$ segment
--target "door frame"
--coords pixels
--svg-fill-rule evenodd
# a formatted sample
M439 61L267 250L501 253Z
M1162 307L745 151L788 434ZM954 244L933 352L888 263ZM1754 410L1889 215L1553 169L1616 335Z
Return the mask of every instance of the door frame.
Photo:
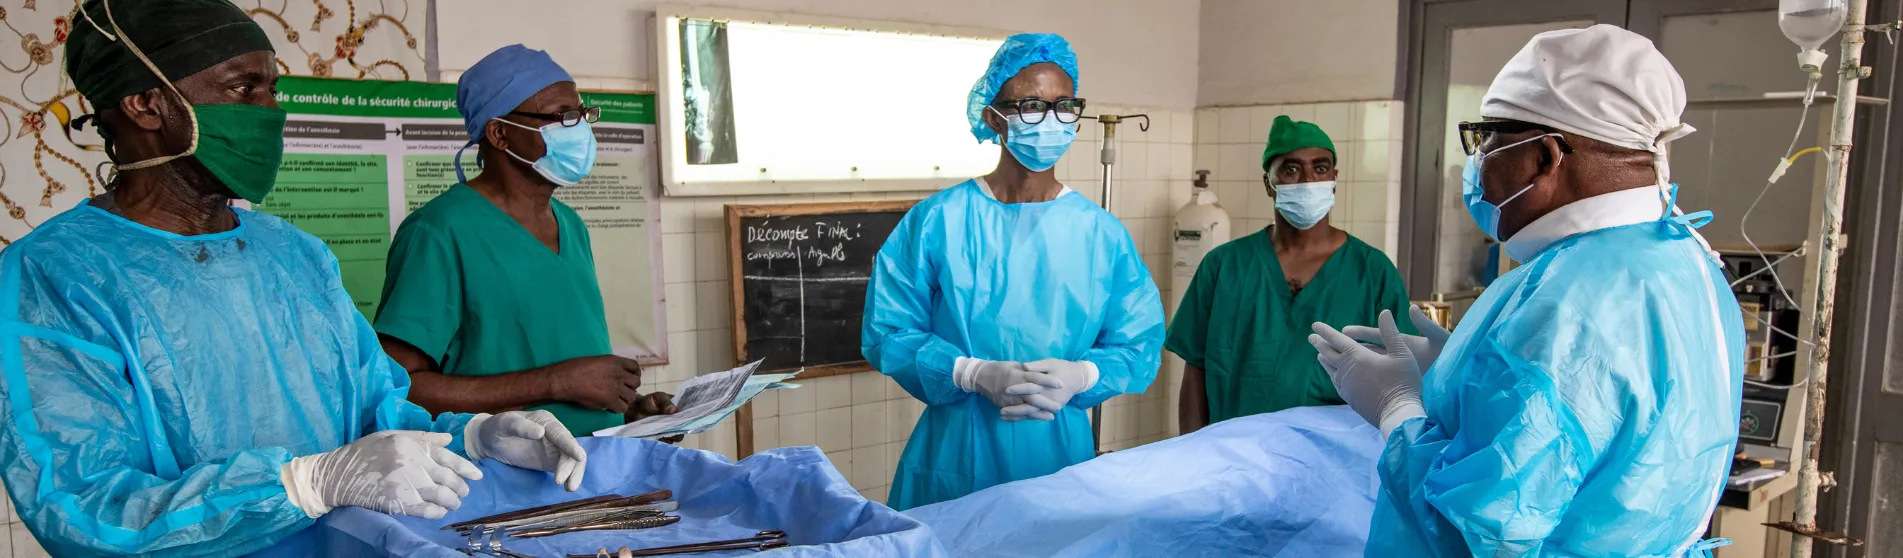
M1438 269L1438 241L1442 227L1440 210L1443 133L1446 128L1446 92L1449 80L1451 39L1454 29L1577 20L1624 25L1627 14L1627 0L1414 0L1405 13L1409 19L1404 137L1408 145L1403 152L1399 244L1400 268L1411 299L1426 300L1434 291ZM1434 131L1431 137L1422 135L1423 130Z
M1903 117L1894 110L1861 105L1852 156L1851 189L1846 192L1844 233L1848 235L1837 293L1832 360L1827 394L1826 435L1819 451L1822 469L1832 472L1839 486L1821 494L1818 524L1868 541L1876 515L1875 459L1878 443L1903 444L1903 393L1884 391L1885 374L1903 374L1903 300L1903 162ZM1897 100L1903 89L1903 57L1886 41L1872 37L1866 42L1863 64L1874 68L1873 78L1863 80L1861 94ZM1871 0L1868 22L1903 20L1903 1ZM1868 547L1816 546L1819 556L1861 558L1869 554ZM1889 486L1892 495L1903 487ZM1891 537L1903 537L1903 533L1887 533Z

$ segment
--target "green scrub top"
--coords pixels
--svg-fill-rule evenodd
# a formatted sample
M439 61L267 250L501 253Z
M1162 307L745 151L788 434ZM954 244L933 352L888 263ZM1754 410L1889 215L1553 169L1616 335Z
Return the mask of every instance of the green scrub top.
M575 358L603 355L612 352L589 236L581 217L560 201L550 201L558 224L560 253L553 252L520 224L473 189L459 183L408 216L397 231L390 251L381 304L374 323L375 331L407 342L435 359L444 374L482 376L532 369ZM580 435L625 423L621 414L562 403L535 407L551 411L570 431Z
M1399 272L1385 254L1350 235L1299 293L1291 293L1267 229L1214 248L1200 265L1170 325L1165 348L1183 358L1188 365L1204 369L1210 422L1303 406L1339 405L1344 403L1317 359L1317 352L1307 341L1312 322L1323 322L1339 329L1349 325L1376 325L1380 310L1392 310L1403 333L1418 334L1405 314L1409 303Z

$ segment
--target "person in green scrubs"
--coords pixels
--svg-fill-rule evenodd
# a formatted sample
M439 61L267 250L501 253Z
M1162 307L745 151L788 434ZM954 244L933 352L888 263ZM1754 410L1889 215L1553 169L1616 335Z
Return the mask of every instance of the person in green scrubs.
M592 168L597 147L590 125L599 118L599 108L584 105L570 76L544 53L514 44L488 55L460 77L456 101L484 169L476 178L467 178L457 155L458 183L408 216L396 233L389 256L381 306L373 323L385 351L409 371L413 384L409 398L431 412L491 413L524 408L548 410L573 433L584 435L646 416L674 412L670 395L658 392L639 397L640 367L633 360L612 354L589 234L577 212L552 197L557 188L576 185Z
M1170 325L1165 347L1186 362L1180 398L1179 425L1185 434L1226 419L1299 407L1344 404L1306 339L1316 321L1339 327L1375 324L1382 309L1402 315L1410 304L1397 269L1384 253L1330 224L1338 161L1332 140L1316 125L1279 116L1273 124L1263 158L1264 185L1276 199L1276 224L1215 248L1203 259ZM1411 324L1403 323L1402 330L1415 335Z

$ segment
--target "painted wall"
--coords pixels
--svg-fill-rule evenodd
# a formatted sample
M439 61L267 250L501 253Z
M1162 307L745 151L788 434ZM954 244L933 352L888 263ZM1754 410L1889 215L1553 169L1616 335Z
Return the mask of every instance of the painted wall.
M1197 106L1201 107L1284 104L1394 99L1400 1L1394 0L1202 0Z
M1199 9L1197 0L973 0L956 2L871 0L730 0L703 4L732 8L944 25L1017 32L1055 32L1068 38L1079 53L1084 96L1099 103L1188 109L1196 104ZM511 1L507 0L460 0L439 2L441 63L446 79L498 47L516 43L547 50L586 86L634 89L653 89L653 13L658 2L651 0L586 1L574 0Z

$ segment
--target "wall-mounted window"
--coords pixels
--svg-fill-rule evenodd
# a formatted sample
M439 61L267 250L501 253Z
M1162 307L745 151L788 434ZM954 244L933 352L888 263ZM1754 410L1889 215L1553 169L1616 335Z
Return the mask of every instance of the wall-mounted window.
M711 9L662 7L656 19L659 60L663 182L669 195L708 195L931 190L991 171L998 158L997 146L974 141L965 116L967 94L1001 42L1002 34L930 26Z

